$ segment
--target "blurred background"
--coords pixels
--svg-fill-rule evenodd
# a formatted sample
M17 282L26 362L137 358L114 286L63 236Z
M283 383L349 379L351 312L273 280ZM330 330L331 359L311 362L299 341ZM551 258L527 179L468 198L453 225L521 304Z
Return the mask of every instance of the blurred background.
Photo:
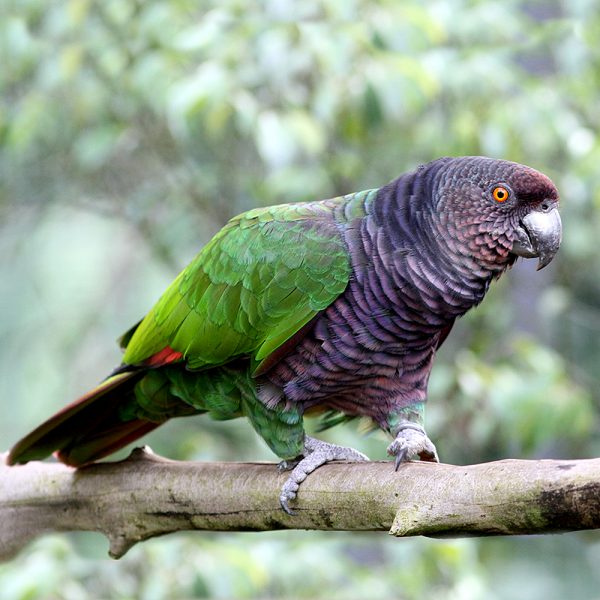
M565 243L552 265L536 274L534 261L521 261L455 329L440 353L431 381L427 426L444 462L463 464L506 458L581 458L599 456L600 263L596 246L600 237L600 4L598 0L547 1L403 0L170 0L64 0L4 0L0 13L0 408L0 449L5 449L38 422L97 383L120 361L115 339L149 309L176 274L229 217L254 206L323 198L379 186L419 164L444 155L482 154L526 163L547 173L561 189ZM13 561L0 567L0 599L116 599L217 598L585 599L600 598L600 538L596 532L537 537L455 540L391 539L384 534L275 532L228 534L178 534L140 544L118 562L107 558L107 541L98 534L50 535L32 544ZM172 458L202 460L276 460L245 422L214 423L200 417L171 422L144 439L155 451ZM384 459L386 442L378 433L365 437L353 423L328 432L326 437Z

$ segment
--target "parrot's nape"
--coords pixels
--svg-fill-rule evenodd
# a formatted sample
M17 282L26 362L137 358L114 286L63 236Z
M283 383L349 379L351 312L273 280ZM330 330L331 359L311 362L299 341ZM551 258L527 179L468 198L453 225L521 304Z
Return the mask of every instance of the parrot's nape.
M500 276L519 257L539 257L539 269L551 261L562 242L557 190L548 177L521 164L481 157L441 158L402 176L384 187L317 202L288 204L249 211L231 220L202 250L173 283L145 318L120 338L124 353L122 365L96 388L46 421L15 445L8 456L9 465L40 459L54 452L61 461L74 466L85 465L118 450L173 417L204 413L221 420L245 416L291 473L280 494L280 503L287 512L302 480L320 465L333 460L367 460L360 452L310 438L303 430L304 413L326 413L329 423L357 416L367 417L394 438L387 451L396 457L396 466L416 455L437 462L437 451L423 429L423 410L429 376L435 353L459 317L482 300L492 280Z

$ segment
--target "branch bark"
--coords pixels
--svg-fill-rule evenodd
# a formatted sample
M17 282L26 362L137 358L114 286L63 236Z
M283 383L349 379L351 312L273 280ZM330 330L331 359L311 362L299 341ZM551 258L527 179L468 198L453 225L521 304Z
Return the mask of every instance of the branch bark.
M600 459L566 461L544 460L534 461L510 460L466 466L414 462L403 465L396 473L391 462L335 463L321 467L302 484L295 506L298 514L289 517L279 508L278 495L287 474L278 472L272 463L199 463L171 461L155 455L147 448L136 449L125 461L94 464L78 471L60 464L33 462L23 466L7 467L0 455L0 559L10 559L29 541L46 532L83 530L103 532L110 541L110 555L119 559L138 541L178 530L255 531L280 529L363 530L389 531L394 536L447 536L532 534L600 528Z

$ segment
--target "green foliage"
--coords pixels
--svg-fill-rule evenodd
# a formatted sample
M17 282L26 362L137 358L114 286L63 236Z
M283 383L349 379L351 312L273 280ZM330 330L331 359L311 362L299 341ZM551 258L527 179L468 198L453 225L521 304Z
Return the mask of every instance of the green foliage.
M379 186L414 165L443 155L482 154L520 161L547 172L557 183L563 197L564 245L552 266L538 274L524 261L491 291L482 306L459 323L441 351L432 379L426 424L445 462L472 462L509 457L584 457L598 454L600 264L594 244L600 231L600 143L598 139L600 68L600 1L452 0L378 0L278 0L68 1L6 0L0 22L0 144L0 307L0 387L2 447L105 376L119 360L113 339L142 317L178 272L229 217L256 206L332 196ZM0 567L0 598L326 597L341 598L591 598L597 595L598 538L574 535L546 539L465 541L389 540L383 536L300 533L179 536L147 542L116 564L102 558L106 545L95 536L50 537L33 545L12 564ZM212 423L200 417L170 423L148 438L155 450L172 457L223 460L273 458L245 423ZM385 441L377 434L363 439L350 423L327 432L328 439L356 446L374 458L384 458Z
M591 537L562 537L560 546L555 538L522 539L518 545L511 539L463 540L450 541L418 539L401 541L376 534L354 534L332 533L323 536L310 532L272 532L257 534L183 534L150 542L135 548L119 563L104 558L105 544L94 547L95 537L53 535L34 543L11 564L0 565L0 597L15 600L50 598L57 600L95 600L99 598L154 600L165 598L293 598L374 599L400 598L414 600L430 597L442 600L489 598L504 600L544 597L555 599L567 597L592 598L600 582L595 566L600 552L600 544ZM564 556L567 552L575 554L570 578L565 576Z
M440 365L432 385L428 418L443 432L441 439L445 455L449 454L459 463L472 462L473 451L483 459L492 460L504 456L527 458L585 457L596 419L596 410L589 392L573 380L564 361L559 354L527 338L515 337L508 348L482 354L469 349L460 351L452 365ZM461 420L456 423L456 413L447 406L460 407ZM446 403L435 401L445 397Z

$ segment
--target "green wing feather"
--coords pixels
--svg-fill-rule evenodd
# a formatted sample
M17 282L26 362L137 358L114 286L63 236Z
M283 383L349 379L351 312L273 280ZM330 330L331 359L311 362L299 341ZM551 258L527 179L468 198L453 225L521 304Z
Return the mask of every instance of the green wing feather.
M127 346L124 358L125 364L141 364L167 347L181 354L189 367L195 369L224 364L242 355L252 358L256 368L320 312L335 300L346 288L350 275L349 255L334 215L347 201L347 197L321 202L292 204L252 210L232 219L203 249L173 283L146 317L133 332L128 332L123 338Z

